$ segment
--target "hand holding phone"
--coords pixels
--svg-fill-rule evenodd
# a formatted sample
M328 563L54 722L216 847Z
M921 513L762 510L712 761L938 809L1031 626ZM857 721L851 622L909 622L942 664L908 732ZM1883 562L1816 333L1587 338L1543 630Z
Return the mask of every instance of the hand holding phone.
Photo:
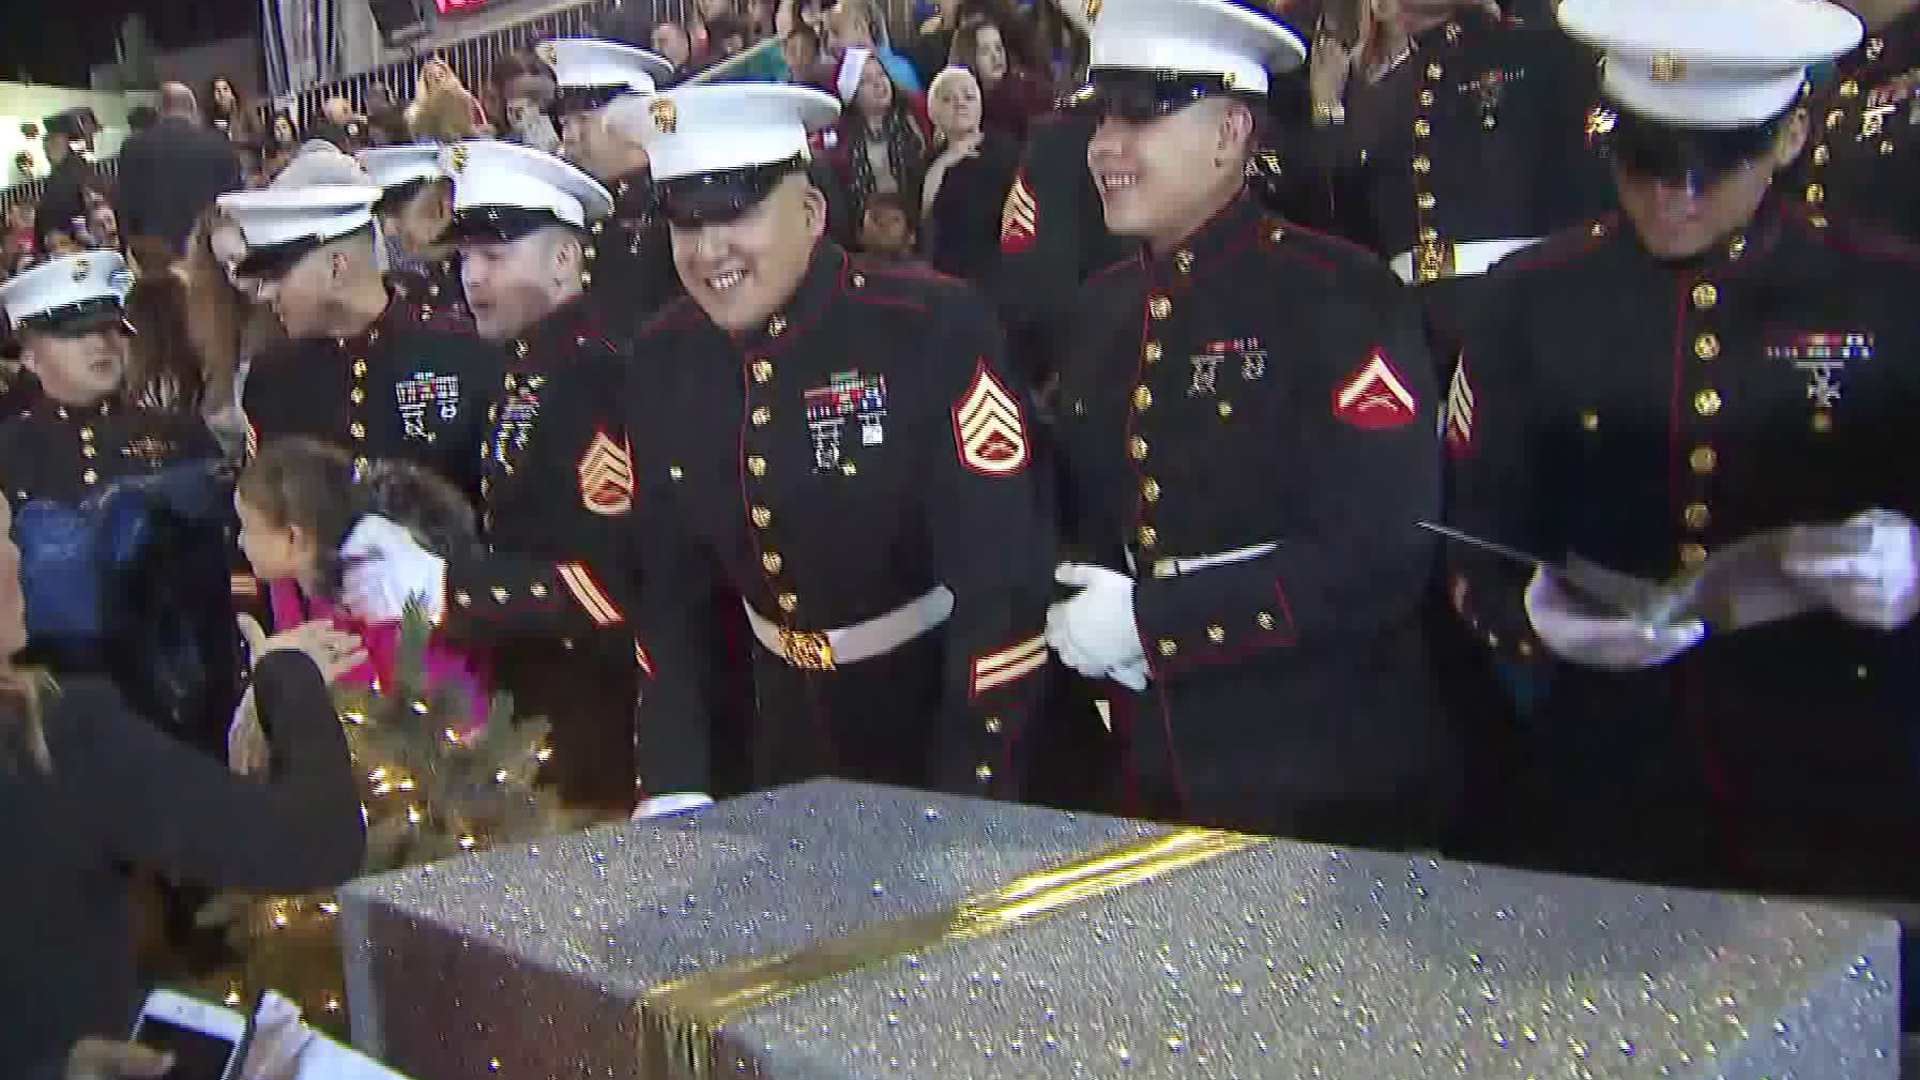
M131 1041L172 1058L172 1068L164 1073L131 1075L163 1075L172 1080L237 1080L246 1049L248 1020L239 1013L168 990L154 990L149 996L133 1029Z

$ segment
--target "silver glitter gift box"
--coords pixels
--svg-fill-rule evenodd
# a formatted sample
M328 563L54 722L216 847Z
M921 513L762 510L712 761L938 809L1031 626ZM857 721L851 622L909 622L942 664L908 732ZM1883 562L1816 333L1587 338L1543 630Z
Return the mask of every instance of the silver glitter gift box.
M597 829L365 880L340 894L356 1045L420 1080L486 1077L807 1078L1387 1078L1895 1078L1897 930L1885 919L1799 904L1616 885L833 782L817 782L727 802L688 820Z

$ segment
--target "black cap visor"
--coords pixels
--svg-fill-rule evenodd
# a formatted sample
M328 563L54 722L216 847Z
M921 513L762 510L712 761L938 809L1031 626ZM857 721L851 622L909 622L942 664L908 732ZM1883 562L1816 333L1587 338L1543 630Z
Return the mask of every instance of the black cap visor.
M1765 157L1775 143L1780 120L1734 129L1709 129L1682 127L1641 117L1619 108L1612 131L1605 135L1603 144L1618 168L1633 176L1690 188L1702 191L1730 174Z
M655 185L661 213L673 224L684 227L725 223L738 219L759 205L787 176L806 171L807 161L802 154L780 162L664 180L656 180Z
M1064 104L1068 109L1093 115L1097 119L1113 118L1131 122L1144 123L1179 111L1203 99L1224 96L1251 97L1246 92L1235 90L1227 76L1219 74L1144 70L1121 68L1098 68L1090 72L1088 84L1069 97Z
M329 242L325 237L309 236L257 249L250 248L245 257L236 264L233 271L234 276L272 282L284 278L301 258Z
M450 223L440 239L441 243L497 243L512 242L542 229L555 226L574 228L548 210L511 206L477 206L455 210Z
M122 302L115 297L97 297L38 313L20 320L17 328L20 336L46 335L61 337L80 337L106 329L118 329L129 334L134 333L131 325L127 323Z
M621 84L617 85L584 87L574 86L557 88L553 98L545 108L549 117L557 126L565 117L602 108L620 96L633 92L631 87Z

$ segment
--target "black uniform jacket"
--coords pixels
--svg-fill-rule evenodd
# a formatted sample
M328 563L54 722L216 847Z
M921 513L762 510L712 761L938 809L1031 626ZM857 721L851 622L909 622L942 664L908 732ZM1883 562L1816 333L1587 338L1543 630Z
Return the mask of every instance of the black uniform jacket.
M427 262L416 268L389 273L389 286L394 292L422 305L445 313L459 320L471 316L464 297L464 286L458 256L450 255L445 258Z
M1102 203L1087 165L1087 148L1096 123L1089 114L1069 112L1033 126L1013 185L1002 210L1000 253L989 288L1029 372L1038 376L1053 371L1077 334L1072 319L1074 292L1088 277L1126 255L1127 245L1107 231Z
M1056 401L1063 465L1062 502L1074 557L1136 574L1135 616L1154 684L1135 708L1159 715L1131 733L1141 774L1182 788L1193 820L1221 820L1310 833L1349 806L1380 803L1399 787L1414 804L1452 774L1451 754L1427 682L1415 613L1434 550L1413 523L1439 511L1440 467L1436 436L1437 394L1417 312L1407 294L1367 252L1275 219L1244 193L1177 250L1159 258L1139 252L1087 283L1083 347L1063 373ZM1220 565L1189 570L1182 562L1257 546L1273 550Z
M0 425L0 483L14 508L32 499L49 499L73 506L119 477L156 472L171 464L221 456L221 449L201 419L191 414L128 409L109 403L84 408L61 406L43 398L32 409Z
M1911 464L1920 448L1920 344L1910 306L1920 284L1920 255L1801 209L1766 206L1754 223L1699 258L1671 263L1652 258L1631 229L1611 217L1568 232L1498 268L1489 280L1501 316L1470 339L1450 393L1445 440L1454 464L1454 522L1465 531L1552 559L1575 553L1625 573L1662 581L1755 531L1802 523L1834 523L1875 507L1920 514L1920 477ZM1749 862L1739 883L1771 888L1842 887L1912 861L1861 854L1891 837L1916 838L1911 796L1918 764L1911 732L1917 629L1883 633L1823 612L1709 638L1667 665L1629 674L1560 665L1538 726L1571 758L1584 759L1617 804L1601 821L1643 811L1659 822L1621 842L1643 848L1706 816L1799 864ZM1452 599L1485 644L1514 660L1548 661L1522 606L1528 570L1458 551ZM1827 851L1840 875L1813 882Z
M614 325L624 323L623 339L669 302L685 293L673 261L670 233L665 219L656 212L656 200L649 174L644 169L634 175L608 184L615 203L611 218L591 224L591 293Z
M1316 165L1327 170L1334 230L1388 259L1429 243L1428 276L1451 276L1447 245L1474 241L1541 237L1611 208L1611 183L1601 156L1590 144L1586 122L1599 94L1594 58L1561 30L1543 1L1505 3L1501 19L1470 11L1420 37L1410 55L1377 85L1351 84L1346 124L1312 129L1304 143L1284 148L1295 171Z
M1808 103L1811 131L1793 192L1817 212L1829 210L1837 217L1856 220L1893 233L1910 242L1920 242L1920 201L1914 194L1920 180L1920 32L1920 9L1916 9L1875 35L1870 35L1851 53L1839 60L1830 76L1822 79Z
M358 459L397 458L423 464L471 495L478 487L476 448L484 434L486 404L497 391L501 374L500 349L475 336L470 320L448 307L423 302L396 290L386 310L360 334L348 338L287 341L256 358L245 381L242 404L247 417L249 454L265 440L292 435L313 437L344 447Z
M638 489L634 514L642 573L640 639L643 655L642 747L648 791L706 790L708 706L701 685L706 637L688 624L708 611L715 570L760 614L787 631L818 633L888 614L943 584L954 593L941 717L901 716L899 723L936 725L944 787L989 794L1008 790L1012 770L994 770L1026 719L1046 656L1043 633L1052 540L1038 494L1027 397L1004 370L999 326L982 298L965 284L930 272L865 262L822 240L792 299L742 341L724 334L689 298L667 309L637 340L630 404ZM838 674L858 678L856 663Z
M608 560L624 539L619 527L631 504L632 475L619 400L624 338L609 334L604 314L585 294L560 307L505 345L506 369L487 412L488 432L479 449L487 553L453 559L447 568L445 630L480 642L535 638L562 639L568 647L587 647L631 665L633 647L619 575L607 572Z

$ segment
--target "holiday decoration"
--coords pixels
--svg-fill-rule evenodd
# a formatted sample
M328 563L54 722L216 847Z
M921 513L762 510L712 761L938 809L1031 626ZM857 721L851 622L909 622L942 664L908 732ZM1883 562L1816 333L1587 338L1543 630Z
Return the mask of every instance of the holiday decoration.
M551 754L544 744L550 725L543 719L515 718L510 695L494 695L485 727L462 736L475 713L464 689L452 683L436 683L427 677L423 657L432 629L422 609L411 605L403 618L397 662L391 685L334 686L334 700L362 780L363 814L368 825L366 873L376 873L416 865L498 843L565 831L585 823L584 817L561 809L550 793L534 786L534 775ZM219 897L199 912L201 926L227 928L228 940L245 958L240 969L223 973L202 988L232 1005L242 1005L263 989L275 988L295 1000L315 1026L343 1037L347 1030L347 1010L335 920L339 909L332 893L293 897L235 893Z

